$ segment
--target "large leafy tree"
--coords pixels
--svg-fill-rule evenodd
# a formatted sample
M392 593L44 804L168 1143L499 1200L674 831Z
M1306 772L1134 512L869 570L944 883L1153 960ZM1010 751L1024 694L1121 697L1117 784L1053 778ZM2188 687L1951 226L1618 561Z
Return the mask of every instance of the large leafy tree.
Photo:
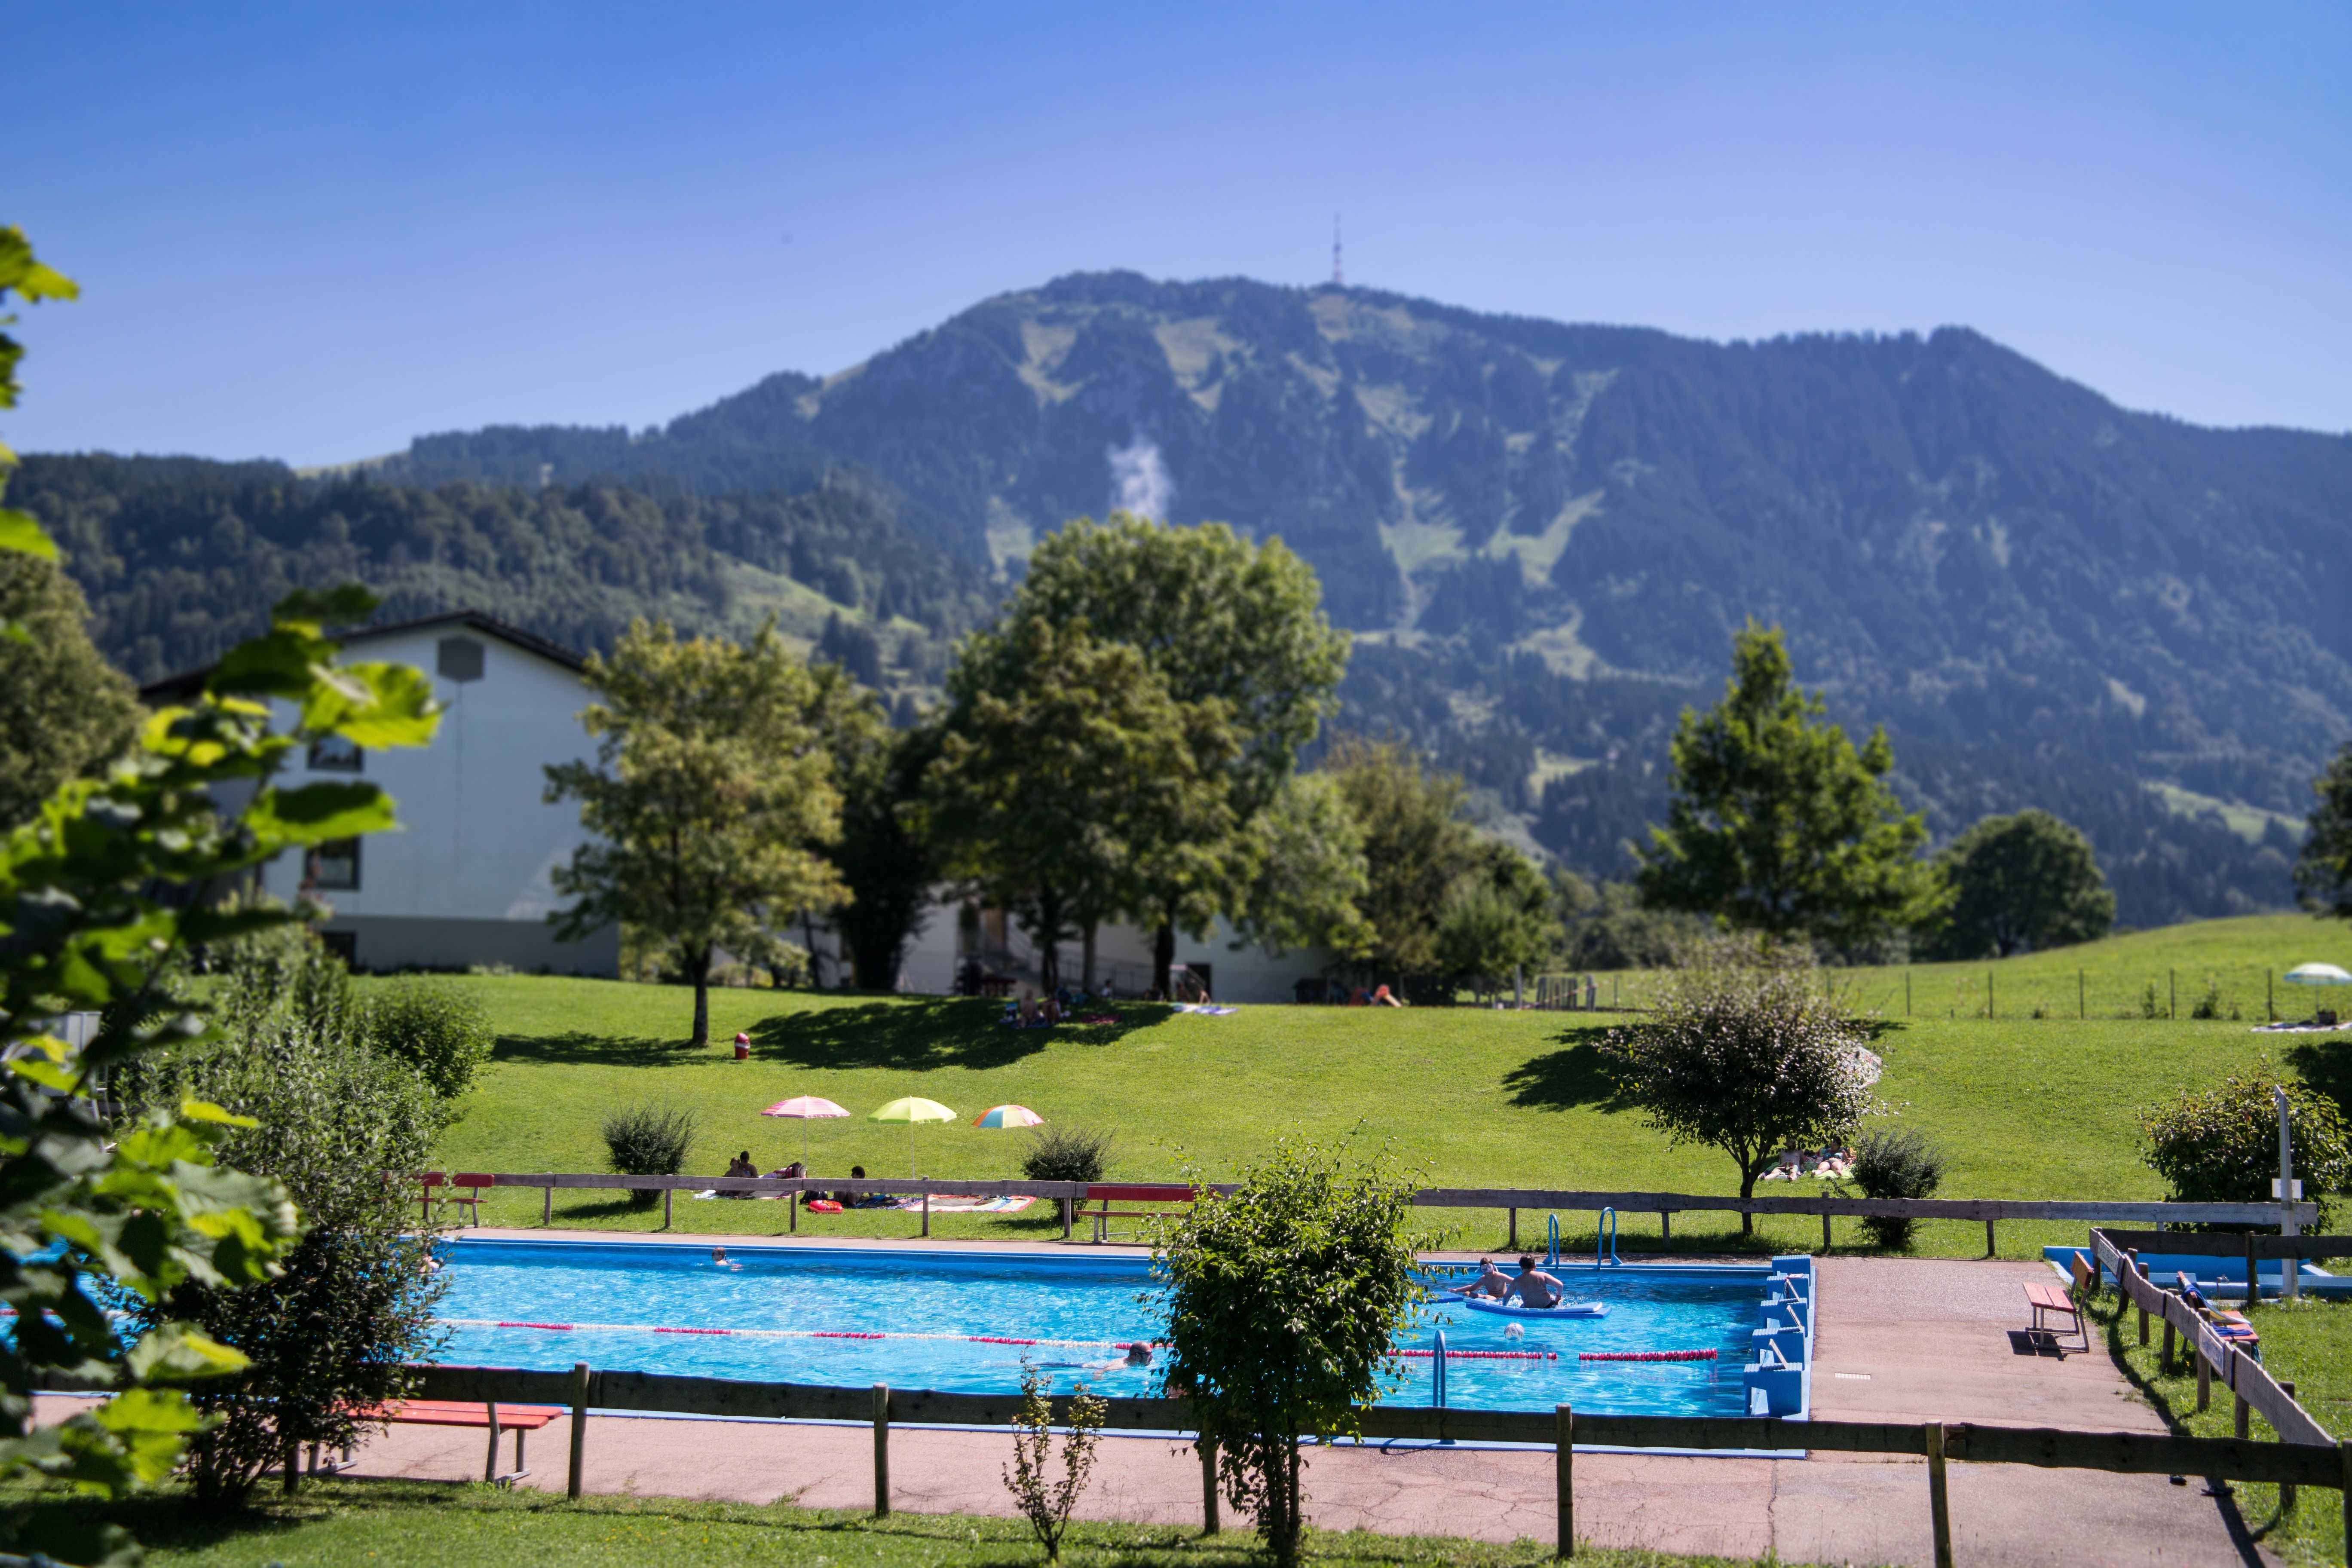
M1826 993L1808 949L1719 936L1687 951L1665 978L1649 1020L1608 1033L1600 1046L1624 1092L1675 1144L1694 1143L1716 1148L1736 1160L1741 1198L1752 1197L1756 1182L1786 1147L1824 1145L1849 1137L1864 1116L1878 1109L1869 1091L1875 1076L1860 1031ZM1743 1235L1752 1230L1752 1215L1742 1214Z
M927 786L930 828L950 871L1020 921L1038 950L1044 984L1058 984L1058 944L1129 905L1144 879L1203 886L1213 873L1202 865L1231 835L1230 802L1218 770L1237 748L1221 701L1177 703L1135 647L1094 640L1084 620L1063 626L1026 616L971 638L949 683L950 706Z
M1905 812L1886 782L1894 752L1880 728L1859 749L1827 716L1822 698L1796 687L1780 628L1761 629L1752 622L1735 637L1732 674L1723 700L1705 714L1686 708L1671 745L1671 797L1667 823L1641 851L1639 884L1646 904L1708 915L1779 938L1801 936L1848 948L1867 945L1932 917L1943 899L1935 870L1917 855L1928 837L1922 815Z
M1220 840L1138 847L1125 910L1154 931L1154 983L1165 989L1178 928L1202 936L1215 916L1243 908L1257 865L1253 825L1275 804L1297 756L1334 706L1350 644L1324 616L1315 572L1276 540L1253 543L1221 523L1179 528L1115 511L1103 524L1079 519L1042 542L1006 611L1007 630L1034 620L1059 626L1083 620L1097 638L1133 647L1178 707L1221 703L1223 733L1238 743L1199 760L1200 772L1219 780L1227 796L1228 823Z
M1373 974L1399 979L1433 974L1440 968L1439 928L1458 880L1472 862L1478 838L1461 813L1465 789L1459 776L1429 768L1418 752L1403 742L1343 735L1336 741L1323 763L1360 828L1368 878L1358 906L1372 934L1367 961Z
M1517 973L1540 967L1559 950L1563 934L1552 888L1537 867L1515 847L1489 837L1479 842L1440 914L1436 931L1437 968L1452 984L1471 985L1482 1000L1497 992Z
M2116 900L2100 872L2091 845L2076 828L2046 812L2030 810L2011 816L1984 818L1965 831L1936 858L1953 898L1939 924L1922 933L1917 948L1922 957L1965 960L2090 941L2105 934L2114 922Z
M849 897L834 916L856 986L886 991L895 985L905 950L940 872L919 821L921 779L939 750L935 727L893 731L877 696L856 684L845 665L821 665L812 671L820 689L816 710L841 803L839 837L824 850Z
M2320 914L2352 920L2352 742L2346 742L2313 785L2316 800L2309 818L2308 836L2294 869L2305 906Z
M86 604L80 589L58 565L21 552L0 552L0 624L16 626L25 635L0 641L0 829L28 819L57 786L70 777L95 773L129 749L136 733L140 710L129 680L107 664L86 635Z
M624 921L666 951L694 986L692 1044L709 1043L708 983L720 950L754 963L772 955L782 943L776 931L797 912L843 897L841 879L820 850L839 834L839 802L818 718L821 691L808 668L767 626L747 645L709 637L679 642L668 623L639 621L617 642L610 658L591 655L583 679L599 696L580 716L598 745L598 760L548 767L548 800L578 799L591 837L554 876L557 890L577 900L552 919L566 939Z
M225 1287L260 1280L294 1237L298 1219L283 1186L215 1164L215 1145L243 1120L203 1101L157 1109L134 1127L109 1127L97 1111L93 1085L163 1041L202 1042L212 1026L201 1007L140 1005L184 948L295 921L295 911L215 909L185 898L310 845L393 826L391 801L356 780L279 789L274 779L292 752L330 735L377 749L425 743L436 724L428 682L404 666L338 666L321 623L363 619L373 603L357 589L282 602L268 635L230 651L193 703L155 712L101 778L68 781L0 843L0 1300L14 1316L0 1347L0 1480L32 1476L112 1497L168 1474L200 1419L178 1383L241 1370L245 1357L175 1320L154 1323L135 1341L98 1303L111 1292L151 1302L187 1280ZM0 228L0 298L71 298L72 284L37 262L20 230ZM99 1406L37 1429L30 1391L51 1372L96 1380L109 1395ZM0 1545L88 1558L128 1552L123 1531L67 1542L44 1534L40 1518L0 1517ZM29 514L0 509L0 550L55 561L55 545ZM101 1016L94 1036L79 1048L50 1032L55 1017L77 1010ZM15 405L19 345L0 332L0 408ZM285 702L289 717L273 726L267 699ZM0 447L0 476L15 458Z
M1322 947L1344 961L1360 961L1371 953L1375 931L1359 906L1370 886L1364 832L1335 777L1321 771L1293 774L1254 827L1260 845L1254 858L1255 879L1234 923L1238 935L1276 954L1292 948Z

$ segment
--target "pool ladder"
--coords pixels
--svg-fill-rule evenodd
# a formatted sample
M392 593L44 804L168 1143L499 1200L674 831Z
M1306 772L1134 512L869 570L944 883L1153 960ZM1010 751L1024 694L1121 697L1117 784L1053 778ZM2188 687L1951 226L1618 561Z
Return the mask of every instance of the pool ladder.
M1622 1260L1618 1255L1618 1215L1612 1206L1602 1209L1596 1238L1595 1267L1622 1267Z

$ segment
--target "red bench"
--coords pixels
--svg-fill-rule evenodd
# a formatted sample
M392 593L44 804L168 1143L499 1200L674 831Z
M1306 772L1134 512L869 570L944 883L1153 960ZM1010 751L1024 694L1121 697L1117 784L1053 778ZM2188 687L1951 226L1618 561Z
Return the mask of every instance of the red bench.
M2082 1339L2081 1350L2086 1352L2090 1350L2086 1328L2076 1303L2067 1292L2053 1284L2030 1281L2023 1288L2033 1316L2029 1334L2049 1336L2052 1344L2063 1353L2069 1348L2060 1342L2061 1329L2053 1325L2052 1319L2071 1321L2071 1331Z
M1087 1196L1080 1205L1080 1217L1090 1217L1094 1224L1094 1240L1097 1245L1106 1241L1108 1223L1113 1219L1176 1217L1185 1211L1171 1209L1114 1209L1113 1203L1191 1203L1198 1197L1195 1189L1188 1184L1093 1184L1088 1186ZM1088 1213L1085 1204L1099 1202L1102 1206Z
M480 1193L495 1184L495 1175L488 1173L458 1173L446 1175L440 1173L423 1173L419 1178L422 1185L422 1220L430 1225L436 1189L446 1189L446 1195L441 1200L463 1209L471 1206L469 1224L479 1226Z
M488 1483L509 1485L530 1473L525 1463L524 1434L541 1429L556 1417L568 1414L565 1407L420 1400L402 1400L365 1410L366 1418L394 1424L488 1427L489 1435L484 1478ZM500 1435L510 1430L515 1436L515 1468L500 1474L497 1467L497 1450ZM347 1449L343 1458L348 1465L352 1457Z

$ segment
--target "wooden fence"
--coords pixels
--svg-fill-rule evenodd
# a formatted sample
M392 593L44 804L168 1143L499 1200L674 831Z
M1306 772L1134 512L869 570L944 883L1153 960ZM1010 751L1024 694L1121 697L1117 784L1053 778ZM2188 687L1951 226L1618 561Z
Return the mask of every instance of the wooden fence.
M2352 1443L2253 1441L2228 1438L1942 1423L1916 1424L1803 1420L1776 1417L1683 1417L1578 1413L1566 1405L1550 1411L1488 1411L1375 1405L1358 1412L1360 1436L1374 1440L1510 1442L1552 1447L1556 1456L1557 1552L1574 1554L1573 1453L1576 1447L1840 1452L1918 1456L1927 1458L1931 1526L1938 1568L1952 1563L1946 1462L1954 1461L2087 1469L2118 1474L2179 1475L2352 1490ZM462 1366L419 1366L419 1398L486 1403L492 1407L491 1445L495 1453L497 1404L561 1405L572 1409L569 1493L580 1497L590 1410L656 1412L730 1417L872 1423L875 1438L875 1513L889 1512L888 1434L893 1425L1013 1426L1021 1403L1019 1395L793 1384L592 1369L582 1363L567 1373ZM1220 1526L1214 1443L1201 1439L1184 1401L1115 1397L1107 1401L1109 1428L1192 1436L1202 1467L1203 1529L1213 1533ZM1067 1421L1068 1400L1055 1398L1055 1420ZM2352 1548L2352 1508L2347 1508L2347 1548Z
M2280 1224L2288 1205L2275 1203L2182 1203L1983 1199L1884 1199L1782 1195L1749 1197L1630 1191L1433 1188L1417 1191L1411 1201L1419 1206L1505 1210L1509 1215L1509 1247L1517 1248L1519 1212L1655 1213L1670 1240L1672 1215L1687 1212L1820 1215L1828 1245L1832 1216L1963 1220L1985 1224L1988 1257L1995 1254L1995 1224L2001 1220L2051 1220L2101 1224ZM772 1195L874 1193L901 1195L1034 1196L1061 1203L1065 1240L1070 1237L1073 1207L1087 1199L1087 1184L1007 1180L774 1178L484 1173L440 1177L457 1184L542 1190L542 1225L552 1224L552 1196L557 1190L660 1191L666 1228L671 1221L671 1199L677 1191ZM2293 1205L2297 1224L2315 1223L2317 1207L2305 1201ZM799 1203L789 1204L789 1227L797 1230ZM1234 1191L1230 1184L1210 1184L1199 1190L1223 1194ZM930 1234L929 1204L921 1210L924 1236Z

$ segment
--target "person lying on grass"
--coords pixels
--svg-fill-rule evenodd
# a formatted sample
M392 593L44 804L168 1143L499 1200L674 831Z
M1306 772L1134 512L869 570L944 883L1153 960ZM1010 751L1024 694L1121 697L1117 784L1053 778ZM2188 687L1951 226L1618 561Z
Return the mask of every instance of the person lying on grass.
M1518 1260L1519 1274L1510 1284L1508 1296L1517 1297L1523 1306L1540 1310L1557 1306L1561 1301L1563 1288L1560 1281L1538 1268L1533 1255L1523 1255Z

